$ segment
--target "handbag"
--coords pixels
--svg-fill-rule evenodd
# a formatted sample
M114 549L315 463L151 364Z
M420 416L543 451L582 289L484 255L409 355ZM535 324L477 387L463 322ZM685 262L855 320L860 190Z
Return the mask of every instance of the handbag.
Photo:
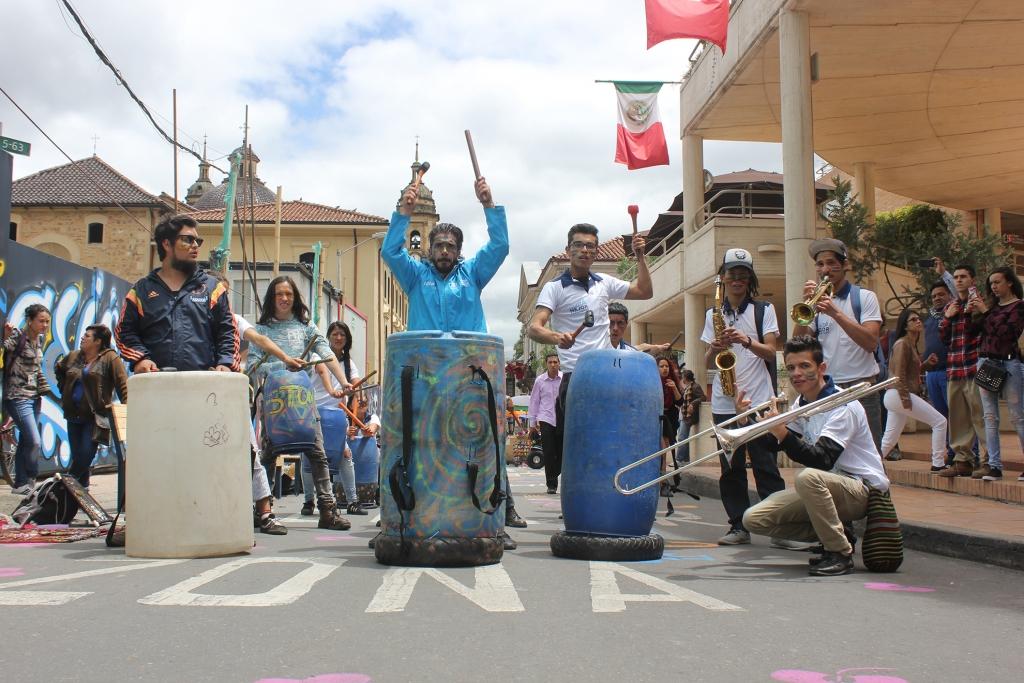
M1008 373L1006 369L997 361L993 359L986 358L977 370L974 381L977 386L997 394L1000 393Z

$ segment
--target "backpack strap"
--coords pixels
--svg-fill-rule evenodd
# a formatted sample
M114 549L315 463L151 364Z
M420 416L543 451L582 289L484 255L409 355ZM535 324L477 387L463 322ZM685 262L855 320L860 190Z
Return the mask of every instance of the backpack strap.
M763 328L765 312L768 305L767 301L754 301L754 306L755 324L759 343L764 343L764 337ZM771 361L764 361L768 371L773 388L773 393L778 393L777 378L777 361L774 355Z
M494 514L499 508L501 503L506 497L502 486L501 477L502 468L497 425L497 415L496 400L491 382L485 371L480 367L471 365L472 374L480 376L486 384L488 399L488 413L490 426L495 452L495 471L492 490L488 500L493 509L488 511L483 509L476 494L476 483L479 471L479 465L468 460L466 465L471 496L474 506L480 511L488 515Z
M851 305L855 319L858 324L861 324L862 306L860 294L860 288L857 284L850 283L850 291L849 295L851 298Z
M402 457L391 469L389 473L389 484L392 497L398 509L400 520L399 532L400 538L400 552L403 557L407 556L408 548L405 542L404 535L406 524L404 516L404 511L412 511L415 507L415 495L409 477L409 469L412 458L412 387L415 370L414 366L404 366L401 375L402 437Z

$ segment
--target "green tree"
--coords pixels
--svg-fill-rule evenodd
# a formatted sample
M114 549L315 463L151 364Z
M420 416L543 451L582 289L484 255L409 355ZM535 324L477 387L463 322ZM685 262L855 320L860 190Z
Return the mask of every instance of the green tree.
M848 249L849 261L855 279L860 280L870 275L877 269L880 259L873 237L866 207L857 201L857 196L852 193L850 182L842 180L838 175L832 178L835 188L829 193L829 200L822 212L833 237L842 241Z

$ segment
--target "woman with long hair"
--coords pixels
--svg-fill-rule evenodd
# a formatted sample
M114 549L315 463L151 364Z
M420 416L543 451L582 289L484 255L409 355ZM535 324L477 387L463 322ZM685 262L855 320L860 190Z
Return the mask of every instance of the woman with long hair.
M32 304L24 310L25 329L17 329L8 323L4 324L3 339L4 358L3 379L3 411L12 418L19 432L18 445L15 456L15 480L12 492L21 495L27 494L34 488L38 470L38 456L41 444L39 421L41 410L41 396L52 393L42 370L44 336L50 327L51 317L50 311L42 304Z
M672 444L679 429L680 415L679 409L683 400L683 389L678 366L673 358L666 356L661 356L656 359L663 390L663 412L661 416L661 447L665 448ZM668 451L663 460L663 470L665 471L675 463L675 456L674 451ZM662 487L668 490L667 481Z
M972 315L967 325L969 332L981 335L978 350L978 367L985 363L994 364L1007 372L1001 392L1006 401L1008 414L1018 435L1020 446L1024 451L1024 408L1021 403L1024 392L1024 374L1018 341L1024 329L1024 290L1018 277L1011 268L1004 266L993 270L986 280L987 298L971 297L965 309ZM985 432L989 461L973 472L972 477L990 481L1002 480L1002 467L999 428L999 393L979 387L985 425ZM1017 479L1024 482L1024 472Z
M81 338L80 347L58 362L56 369L56 377L61 390L62 409L67 423L68 440L71 452L70 472L84 488L89 486L91 466L99 444L110 442L110 405L115 389L122 403L127 401L127 374L120 358L111 346L111 330L103 325L89 325Z
M887 389L882 402L888 412L881 444L881 455L887 458L895 447L908 419L913 418L929 425L932 429L932 440L931 444L932 460L931 472L935 473L945 469L947 420L921 396L921 358L917 348L924 328L923 319L916 310L906 307L899 316L895 333L895 341L890 352L889 375L899 377L900 381L896 388Z

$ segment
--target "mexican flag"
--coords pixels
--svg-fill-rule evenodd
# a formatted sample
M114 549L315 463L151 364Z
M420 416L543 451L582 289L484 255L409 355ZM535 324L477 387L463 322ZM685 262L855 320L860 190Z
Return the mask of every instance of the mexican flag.
M669 164L667 146L658 108L657 96L662 86L662 82L614 82L618 99L619 121L617 128L617 144L615 162L624 164L631 170L653 166Z

